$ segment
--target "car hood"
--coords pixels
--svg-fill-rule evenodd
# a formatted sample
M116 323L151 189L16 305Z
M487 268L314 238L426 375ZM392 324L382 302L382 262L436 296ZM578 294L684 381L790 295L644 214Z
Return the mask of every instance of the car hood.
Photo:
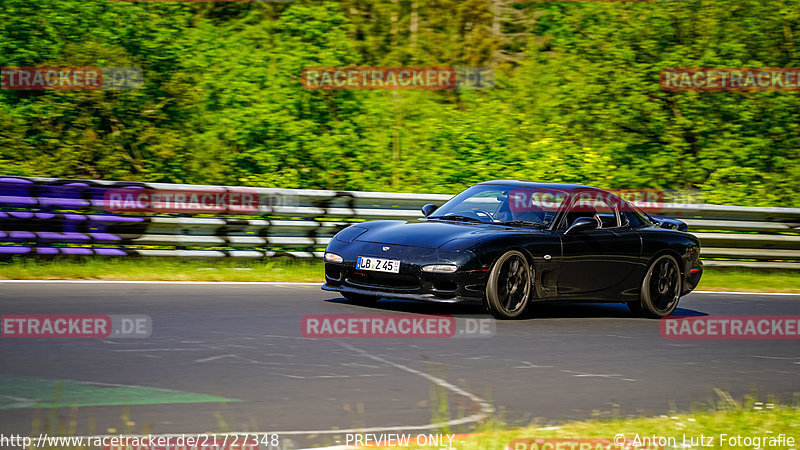
M355 241L434 248L439 248L444 244L455 239L474 239L476 243L489 237L497 236L501 234L536 232L540 230L511 228L490 224L468 223L458 223L434 221L423 222L387 221L376 221L357 225L369 229L365 233L357 237Z

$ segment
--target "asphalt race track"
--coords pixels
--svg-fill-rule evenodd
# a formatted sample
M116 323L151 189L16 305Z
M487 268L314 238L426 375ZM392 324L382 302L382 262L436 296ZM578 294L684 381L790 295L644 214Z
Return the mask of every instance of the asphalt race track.
M374 307L356 306L313 285L219 284L46 283L0 282L0 314L146 314L152 318L153 334L147 339L0 339L0 429L6 434L32 435L35 417L46 418L50 412L35 407L35 396L46 403L53 395L77 404L77 434L101 434L129 429L136 432L179 433L234 431L280 431L302 445L333 445L339 437L323 431L378 427L396 430L432 423L437 395L447 395L450 419L483 417L491 410L507 422L522 425L543 417L545 422L619 414L662 414L675 408L688 410L693 403L716 400L715 387L738 398L755 391L789 400L800 384L800 348L795 340L669 340L661 337L658 321L633 318L623 304L536 304L531 320L496 322L496 335L484 338L414 339L307 339L300 333L301 318L307 314L419 313L424 314L484 314L479 308L382 300ZM717 294L703 293L684 297L677 313L721 315L800 315L800 295ZM66 421L71 411L61 407L57 420ZM469 432L470 423L452 429ZM130 419L121 420L126 404Z

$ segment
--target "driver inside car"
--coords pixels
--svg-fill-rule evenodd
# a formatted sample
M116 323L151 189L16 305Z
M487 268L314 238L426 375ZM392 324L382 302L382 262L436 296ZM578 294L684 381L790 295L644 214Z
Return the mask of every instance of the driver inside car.
M494 215L494 222L524 221L544 224L545 212L543 208L537 205L528 204L516 211L512 210L511 206L511 201L515 201L515 197L507 192L497 195L497 200L501 202L497 211Z

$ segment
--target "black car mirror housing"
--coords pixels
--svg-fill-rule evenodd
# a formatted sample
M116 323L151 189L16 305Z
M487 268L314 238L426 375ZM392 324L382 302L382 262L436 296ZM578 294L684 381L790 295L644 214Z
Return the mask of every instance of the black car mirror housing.
M566 231L565 234L570 234L579 231L592 229L596 229L598 225L596 220L594 218L586 217L579 217L572 223Z
M438 209L438 206L434 204L425 204L421 209L422 212L425 217L427 217L432 214L432 213Z

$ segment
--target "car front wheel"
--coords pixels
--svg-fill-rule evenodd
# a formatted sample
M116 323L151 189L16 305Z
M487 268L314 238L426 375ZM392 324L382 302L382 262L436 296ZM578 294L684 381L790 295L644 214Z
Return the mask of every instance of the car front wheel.
M497 260L491 270L486 289L486 303L489 310L497 319L513 319L521 317L526 309L530 300L532 281L532 273L528 261L521 252L512 250L505 253Z
M677 307L681 291L681 273L676 259L670 255L663 255L653 260L643 280L640 295L640 301L631 310L646 317L655 318L660 318L670 315Z

